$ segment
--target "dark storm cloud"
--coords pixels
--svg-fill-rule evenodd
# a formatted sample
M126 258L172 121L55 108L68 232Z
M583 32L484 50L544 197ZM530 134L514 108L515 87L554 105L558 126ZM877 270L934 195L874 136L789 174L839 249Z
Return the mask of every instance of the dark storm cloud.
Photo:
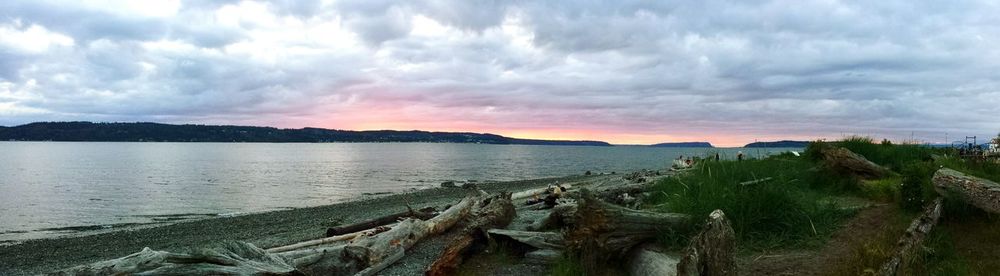
M942 132L988 135L1000 128L994 114L1000 113L1000 51L995 47L1000 41L1000 6L988 1L929 2L925 1L496 1L209 1L105 2L3 1L0 13L0 125L55 119L207 121L211 122L274 123L290 126L365 127L395 118L411 120L408 128L446 128L449 124L510 129L580 129L668 137L830 137L844 132L887 136L896 139L918 130L929 140Z

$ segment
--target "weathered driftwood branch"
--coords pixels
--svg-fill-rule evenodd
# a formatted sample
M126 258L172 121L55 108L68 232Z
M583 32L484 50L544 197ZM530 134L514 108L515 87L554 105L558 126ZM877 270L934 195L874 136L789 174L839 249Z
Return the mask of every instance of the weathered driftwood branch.
M297 250L303 248L349 240L362 236L375 234L389 230L395 224L390 224L388 225L379 226L372 229L367 229L351 233L345 234L319 239L306 241L294 244L276 247L267 249L266 252L271 253L278 253Z
M581 197L572 226L566 233L566 245L579 254L586 271L593 273L599 271L601 266L612 258L624 256L630 248L641 242L652 238L665 229L685 225L689 218L684 214L662 213L650 212L630 209L604 202L596 198L585 188L581 193Z
M395 223L404 218L417 218L422 220L426 220L431 218L435 215L433 207L427 207L416 211L411 209L410 210L373 219L352 224L333 227L327 229L326 233L326 237L330 237L352 233L390 224Z
M451 242L437 259L428 268L425 272L426 275L452 275L456 274L458 267L473 245L485 243L488 239L486 231L490 229L504 227L511 223L516 215L514 206L510 198L511 193L503 192L496 196L487 198L477 204L468 220L467 224L461 232L461 236Z
M748 181L740 182L739 185L744 186L752 185L767 182L773 180L773 178L771 177L764 177L766 178L752 180Z
M628 260L627 267L629 274L634 276L653 275L677 275L677 269L678 259L663 253L657 248L648 243L634 247L628 254Z
M654 186L655 182L645 182L638 184L629 184L603 190L595 192L596 197L606 202L628 207L638 207L641 203L645 193L650 192Z
M235 242L225 244L221 247L206 249L189 253L175 253L151 250L147 248L140 252L121 258L71 268L54 273L56 275L121 275L144 274L195 275L351 275L361 272L367 275L373 274L402 257L403 252L424 237L441 233L454 225L468 214L473 204L474 198L469 196L440 214L426 221L410 218L398 223L392 229L378 235L372 236L363 235L365 231L348 235L357 238L350 244L318 248L294 249L323 244L337 240L348 239L348 236L316 240L281 248L273 251L285 251L278 253L271 253L247 243Z
M823 162L825 166L841 173L854 175L864 179L876 179L881 178L889 174L888 170L868 160L864 157L845 148L839 147L831 147L820 150L823 157Z
M488 234L495 236L503 236L524 244L541 249L562 249L565 247L565 243L563 235L559 233L551 232L522 231L501 229L489 229Z
M533 189L523 191L514 193L510 196L512 200L518 200L532 197L537 196L542 196L554 192L554 187L560 187L568 191L573 185L567 184L557 184L549 187Z
M692 239L689 245L684 251L684 255L676 267L678 275L736 275L735 250L735 234L725 214L720 210L715 210L709 215L709 219L706 223L703 230Z
M932 181L938 193L944 196L948 196L954 194L960 196L960 199L972 205L992 213L1000 213L1000 184L989 180L967 175L951 169L943 168L937 171L933 176Z
M933 201L931 205L927 207L923 214L912 222L903 236L897 243L897 250L891 258L880 268L880 275L898 275L902 267L913 254L916 249L919 248L923 241L937 223L940 217L941 213L943 198L939 197Z
M186 253L175 253L152 250L148 247L139 252L120 258L79 266L56 272L49 275L131 275L135 274L154 275L303 275L298 271L279 257L271 255L251 244L239 242L224 243L218 247Z

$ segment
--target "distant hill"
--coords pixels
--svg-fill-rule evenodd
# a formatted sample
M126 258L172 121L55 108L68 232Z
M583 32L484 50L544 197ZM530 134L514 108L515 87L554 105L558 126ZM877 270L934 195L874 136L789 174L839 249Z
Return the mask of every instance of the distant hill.
M142 122L132 123L53 122L40 122L11 127L0 127L0 141L84 141L129 142L153 141L158 142L428 142L451 143L513 144L524 145L566 145L611 146L607 143L599 141L577 141L522 139L490 134L455 132L404 131L386 130L364 131L337 130L317 128L283 129L268 127L217 125L178 125Z
M684 147L705 148L711 148L715 147L708 142L669 142L667 143L662 143L650 145L652 147Z
M769 142L756 142L745 145L744 147L749 148L777 148L781 147L794 148L804 148L811 142L807 141L803 141L781 140L783 141Z

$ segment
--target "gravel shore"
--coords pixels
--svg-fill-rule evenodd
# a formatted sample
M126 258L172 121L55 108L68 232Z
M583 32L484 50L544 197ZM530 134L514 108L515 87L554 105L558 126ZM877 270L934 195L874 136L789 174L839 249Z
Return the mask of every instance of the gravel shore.
M436 188L407 193L322 206L269 212L230 217L221 217L148 228L131 229L87 236L36 240L0 247L0 275L29 275L45 273L60 269L93 262L121 257L137 252L147 247L157 250L180 251L192 247L201 247L220 241L234 240L252 243L262 248L266 248L323 237L327 227L350 223L406 210L406 203L416 208L428 206L442 206L455 203L470 191L459 188ZM578 181L591 177L585 176L562 177L506 182L480 183L479 187L487 192L508 191L518 191L547 185L557 181Z

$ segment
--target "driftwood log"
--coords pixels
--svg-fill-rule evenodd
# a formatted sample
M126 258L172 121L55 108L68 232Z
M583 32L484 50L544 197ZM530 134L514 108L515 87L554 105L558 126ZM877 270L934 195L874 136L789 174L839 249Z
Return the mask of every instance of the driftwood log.
M898 241L896 250L894 254L880 269L879 274L888 276L900 274L902 268L909 258L913 256L914 251L919 248L923 241L937 223L941 214L943 198L939 197L929 206L928 206L922 215L913 221L902 238Z
M139 252L120 258L79 266L56 272L49 275L132 275L136 274L153 275L304 275L282 258L269 254L251 244L239 242L228 242L212 248L204 249L188 253L175 253L152 250L148 247Z
M410 248L417 242L425 237L442 233L462 219L466 217L475 201L475 197L468 197L436 216L426 221L410 218L404 220L390 230L375 236L368 236L357 239L351 244L329 248L316 253L296 258L292 261L297 269L311 275L350 275L355 274L369 267L384 267L394 261L392 257ZM286 254L295 255L295 251L285 252ZM368 271L368 273L376 273L379 271Z
M663 253L661 249L655 247L650 244L635 246L629 253L627 267L629 274L634 276L657 275L662 276L677 275L677 269L678 259Z
M389 230L395 224L390 224L376 227L372 229L367 229L351 233L313 240L301 242L294 244L276 247L267 249L266 252L271 253L278 253L296 250L304 248L333 243L347 241L363 236L377 234Z
M187 253L175 253L145 249L140 252L118 259L103 261L71 268L53 273L53 275L214 275L356 275L372 275L401 258L405 251L422 238L445 231L467 215L473 204L474 197L468 197L440 214L426 221L410 218L402 221L383 233L372 236L364 235L366 231L350 234L354 240L349 244L312 248L302 248L331 242L336 237L301 243L269 252L247 243L232 242L213 247Z
M492 229L487 232L493 236L502 236L533 247L541 249L553 249L560 250L565 247L565 243L563 235L559 233L551 232L524 231L500 229Z
M457 273L458 267L474 245L479 244L485 244L488 239L487 230L505 227L512 222L517 213L511 200L511 193L503 192L496 196L487 198L479 202L472 212L472 216L468 216L467 222L459 237L451 242L442 253L428 268L425 272L426 275L453 275Z
M389 215L373 219L352 224L328 228L326 232L326 237L330 237L352 233L390 224L395 223L404 218L417 218L422 220L426 220L431 218L435 215L433 207L426 207L416 211L411 209L407 211Z
M823 165L835 171L845 174L853 175L863 179L876 179L881 178L889 174L888 170L868 160L864 157L845 148L839 147L831 147L820 150L823 157Z
M959 195L960 199L972 205L989 212L994 213L1000 213L1000 184L989 180L967 175L951 169L943 168L937 171L933 176L932 181L938 193L944 196Z
M684 226L690 217L682 214L650 212L630 209L604 202L598 199L589 191L585 189L581 191L581 198L570 229L565 234L567 247L578 254L585 270L591 274L599 272L606 263L613 258L619 258L625 255L629 249L641 242L654 238L660 232L668 228Z
M677 265L677 275L736 275L735 250L735 233L724 213L720 210L715 210L710 214L703 230L692 239L689 245L683 252L683 257Z

